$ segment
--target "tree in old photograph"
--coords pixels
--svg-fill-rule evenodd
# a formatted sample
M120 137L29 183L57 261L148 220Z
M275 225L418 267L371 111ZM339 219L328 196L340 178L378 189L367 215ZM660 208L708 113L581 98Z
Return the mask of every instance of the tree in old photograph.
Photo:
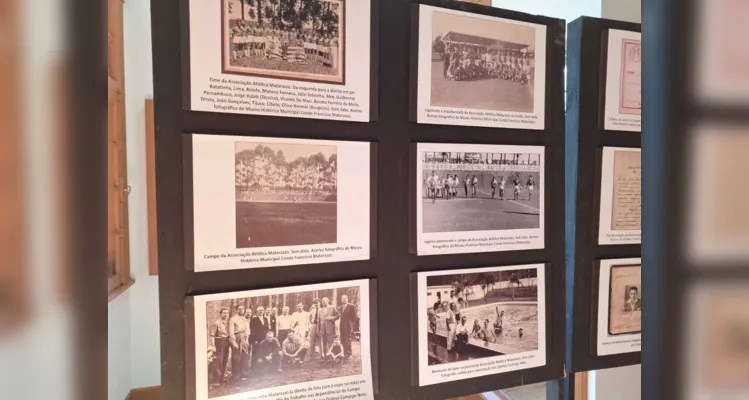
M250 22L260 27L268 27L294 31L301 33L313 33L321 35L335 36L339 34L339 16L340 3L320 0L238 0L241 16L241 20ZM229 0L228 5L230 14L237 5Z
M253 150L243 150L235 155L235 185L238 191L245 192L293 192L331 194L337 192L337 155L333 154L327 157L321 153L313 154L307 157L300 157L292 161L287 160L282 150L275 151L267 145L258 144Z

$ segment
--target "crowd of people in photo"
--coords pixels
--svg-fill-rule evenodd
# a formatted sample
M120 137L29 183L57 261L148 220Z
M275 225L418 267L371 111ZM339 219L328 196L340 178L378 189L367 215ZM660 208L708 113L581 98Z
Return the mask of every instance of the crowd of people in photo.
M280 29L269 26L260 26L253 22L247 21L236 21L236 25L230 30L231 55L233 60L238 60L249 58L283 61L294 64L304 64L315 62L331 68L336 68L338 64L337 60L339 43L337 36L330 33L325 34L308 30L296 32Z
M504 311L500 311L498 306L495 307L495 317L493 322L486 318L481 322L476 317L470 325L468 321L469 317L460 311L468 304L461 298L456 296L455 291L451 290L449 299L443 301L439 292L437 293L438 299L427 312L429 328L433 335L437 335L438 325L443 321L446 332L446 347L448 351L454 351L460 353L468 343L470 338L489 343L496 343L497 339L505 329L503 325ZM521 339L524 331L519 327L518 335ZM439 314L443 314L441 322Z
M236 306L231 317L229 307L222 307L216 320L208 326L208 356L209 388L230 384L239 385L249 378L270 373L285 374L292 368L302 369L306 364L316 360L324 366L344 363L352 357L352 340L359 339L359 313L357 307L349 302L348 296L343 295L339 306L331 305L328 298L314 299L307 311L303 303L297 304L294 313L287 307L282 307L280 315L277 308L257 306L255 310L247 308L242 304ZM230 364L231 372L226 372Z
M466 174L464 179L459 178L457 174L445 174L445 176L440 178L436 171L432 171L430 176L424 182L428 195L434 203L438 197L448 200L458 197L461 185L464 193L464 198L476 198L477 190L479 183L478 179L476 175ZM531 173L529 175L524 187L520 176L520 172L516 172L512 179L514 200L520 200L520 192L524 190L528 190L528 200L531 201L536 184ZM505 200L505 191L506 181L504 176L492 176L490 184L492 199L497 198L501 200Z
M454 80L470 80L480 78L495 78L525 84L532 82L534 74L534 55L518 51L497 49L491 49L484 46L467 44L445 43L445 49L443 53L443 61L444 65L443 74L444 78Z

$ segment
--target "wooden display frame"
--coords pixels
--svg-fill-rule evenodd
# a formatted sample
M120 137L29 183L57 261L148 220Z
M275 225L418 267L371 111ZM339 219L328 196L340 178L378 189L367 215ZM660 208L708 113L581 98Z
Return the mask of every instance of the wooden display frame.
M188 0L166 0L153 3L151 12L154 68L156 171L159 259L159 297L161 336L162 384L165 398L186 398L189 359L186 350L186 326L185 299L193 295L354 279L372 279L377 281L376 307L380 314L372 320L377 327L379 351L372 355L373 368L377 370L376 399L423 399L448 398L545 381L558 393L558 379L565 377L564 286L557 283L565 280L564 255L564 181L559 174L565 162L564 141L564 103L565 24L562 20L447 0L422 0L424 4L542 24L547 27L545 130L536 131L418 124L409 121L409 69L412 2L373 1L372 43L373 61L371 73L374 101L372 107L378 119L368 123L360 123L253 115L227 114L191 111L182 107L189 94ZM183 139L190 133L363 141L376 143L378 156L372 167L377 178L372 207L378 218L371 223L376 229L377 254L370 260L196 273L190 270L186 236L189 219L189 201L184 192L190 189L182 178L191 171ZM547 181L546 192L545 248L541 250L494 252L421 257L409 253L410 192L408 173L410 164L409 145L416 142L474 143L545 146ZM543 367L421 387L412 382L411 340L412 336L410 278L411 273L422 271L542 263L547 264L547 364ZM388 71L379 75L380 64Z
M596 338L598 303L598 269L602 259L632 258L641 256L641 244L598 245L598 236L600 210L602 147L621 147L640 148L641 136L639 132L604 130L600 121L603 93L605 89L606 33L610 29L640 31L640 24L587 17L582 17L568 24L566 144L566 219L567 241L566 249L567 271L567 332L568 344L566 362L569 373L631 365L640 363L640 352L601 356L596 355Z

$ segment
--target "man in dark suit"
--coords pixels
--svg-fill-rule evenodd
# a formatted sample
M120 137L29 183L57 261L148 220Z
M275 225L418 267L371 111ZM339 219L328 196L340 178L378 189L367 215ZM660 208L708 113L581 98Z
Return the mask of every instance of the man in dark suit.
M329 305L329 298L322 298L320 310L318 310L319 314L319 322L317 334L321 336L323 349L321 349L321 354L325 355L329 351L335 337L336 333L335 321L339 319L338 313L335 307Z
M251 360L252 366L254 369L257 358L255 354L259 351L259 345L265 338L266 334L270 329L270 320L265 318L265 311L264 307L260 306L256 308L256 313L250 319L250 340L252 347L252 352L253 352Z
M343 295L341 299L341 305L338 311L340 315L340 336L343 347L345 359L349 359L351 357L352 353L351 343L353 332L355 328L356 318L356 307L349 303L347 295Z
M449 45L445 45L445 48L443 52L443 78L447 78L448 75L447 75L449 68L451 60L451 56L449 48Z

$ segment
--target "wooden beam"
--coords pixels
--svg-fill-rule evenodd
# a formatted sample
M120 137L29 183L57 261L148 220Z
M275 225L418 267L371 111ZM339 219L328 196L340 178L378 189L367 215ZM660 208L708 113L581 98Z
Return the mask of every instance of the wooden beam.
M574 374L574 380L575 378L574 387L574 400L587 400L589 395L588 376L588 372L586 371L584 372L579 372Z
M149 275L158 275L158 241L156 197L155 147L154 108L154 103L152 99L145 99L145 120L146 124L145 137L146 152L147 206L148 234Z

